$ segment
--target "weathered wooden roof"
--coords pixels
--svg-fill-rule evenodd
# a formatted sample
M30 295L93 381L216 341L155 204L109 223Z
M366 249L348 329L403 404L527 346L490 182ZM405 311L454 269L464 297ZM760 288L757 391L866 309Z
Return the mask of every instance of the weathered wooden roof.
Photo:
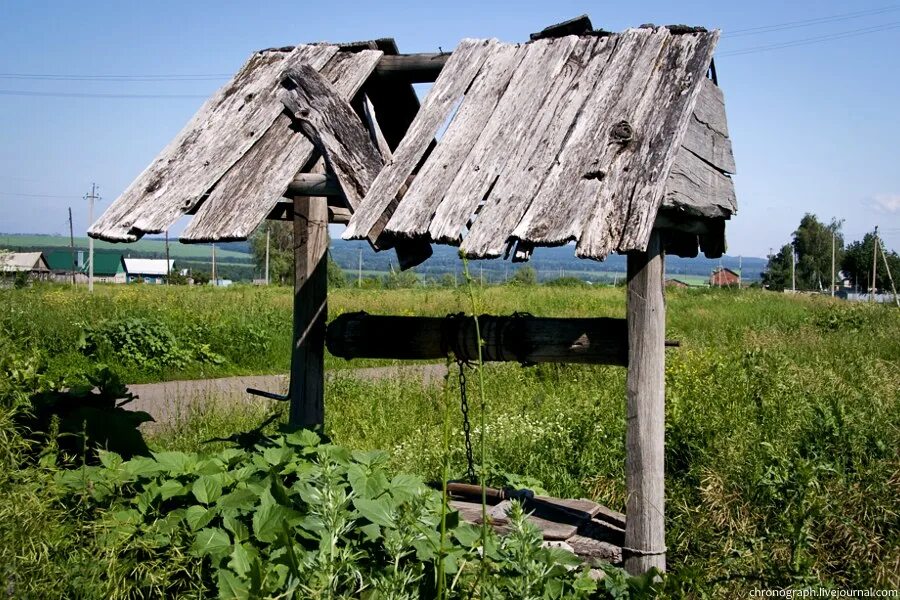
M451 56L391 161L382 169L343 234L346 239L424 238L434 242L458 245L471 258L497 257L509 252L513 244L526 255L532 247L577 242L578 256L599 259L614 251L644 250L664 199L674 212L670 225L681 215L721 219L735 212L734 195L727 173L734 171L720 90L706 78L719 32L676 33L666 28L641 28L614 35L589 35L542 39L526 44L505 44L490 40L464 40ZM672 248L679 254L696 255L698 239L694 233L692 251L682 238ZM436 147L419 166L429 142L445 127ZM417 168L416 177L398 204L396 199L402 186ZM707 245L711 255L724 248L724 239Z
M551 32L522 45L467 39L451 54L420 109L411 86L371 76L383 55L398 52L392 41L304 45L255 53L229 83L209 99L181 132L88 231L92 237L128 242L169 228L185 214L194 216L179 239L188 242L246 239L266 217L281 215L291 205L278 202L299 172L309 171L324 151L330 174L336 174L351 216L345 238L367 238L379 248L393 247L420 260L428 254L415 249L430 242L459 244L470 258L496 257L515 249L514 258L528 258L533 247L576 241L579 256L601 259L610 252L644 248L653 226L668 231L666 250L684 256L696 256L698 247L712 257L724 252L724 222L736 209L730 174L735 171L720 89L705 77L719 33L696 29L643 27L616 34L593 32L557 37ZM370 174L337 173L322 139L338 147L347 142L339 136L360 126L328 122L328 118L356 119L365 112L377 156ZM288 73L298 88L327 92L304 99L307 114L320 115L319 122L304 126L305 117L284 106ZM297 74L311 84L297 86Z

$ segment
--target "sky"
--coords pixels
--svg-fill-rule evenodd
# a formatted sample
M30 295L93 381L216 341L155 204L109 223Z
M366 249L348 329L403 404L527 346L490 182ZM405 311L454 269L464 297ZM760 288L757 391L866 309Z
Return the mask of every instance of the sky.
M585 12L596 27L615 31L647 23L700 25L724 30L715 58L738 170L734 178L739 209L727 228L729 255L763 256L787 243L805 212L815 213L821 220L841 219L846 240L858 239L878 225L886 247L900 249L900 1L717 2L700 0L607 3L574 1L458 2L395 1L367 2L234 2L168 1L138 2L0 0L0 233L68 233L67 208L73 209L76 236L88 227L87 193L96 181L102 197L94 217L110 204L180 130L204 101L234 73L254 50L313 41L339 42L394 36L402 52L450 51L462 37L494 37L510 42L527 40L529 33ZM166 80L147 81L148 76L165 76Z

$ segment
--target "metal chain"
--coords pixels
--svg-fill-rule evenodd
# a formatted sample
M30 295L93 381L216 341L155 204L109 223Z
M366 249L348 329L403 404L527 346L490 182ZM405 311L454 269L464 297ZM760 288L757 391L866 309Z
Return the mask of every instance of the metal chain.
M461 409L463 417L463 429L465 440L465 447L467 463L467 475L470 483L476 483L476 478L472 446L471 441L471 430L469 416L469 409L467 397L467 389L465 371L465 361L461 360L457 360L459 371L459 380L461 404Z

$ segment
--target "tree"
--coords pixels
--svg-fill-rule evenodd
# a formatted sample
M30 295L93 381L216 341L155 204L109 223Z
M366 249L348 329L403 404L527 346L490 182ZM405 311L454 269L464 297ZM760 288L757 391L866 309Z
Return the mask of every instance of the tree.
M346 275L341 266L332 258L330 250L327 255L327 280L329 288L338 288L345 287L347 283Z
M842 222L834 220L828 225L823 224L812 213L808 213L802 218L798 229L794 232L792 243L797 255L796 276L798 289L816 289L821 290L828 289L831 283L832 246L833 234L836 258L836 265L840 263L843 252L843 238L840 232Z
M764 286L773 291L781 291L791 287L791 264L794 249L791 244L787 244L782 247L778 253L770 257L765 271L762 275L762 279Z
M269 273L270 281L285 284L293 283L293 223L286 221L275 221L267 220L256 230L250 240L251 251L254 258L254 262L261 273L265 274L266 242L266 234L269 233L270 240L269 263Z
M841 268L850 280L855 288L868 291L871 287L875 240L874 234L869 233L864 236L863 240L853 242L847 248L841 263ZM898 284L898 274L900 274L900 257L897 252L886 249L882 243L878 253L876 273L876 288L882 290L890 290L890 280L884 266L884 260L881 256L882 250L884 250L888 265L893 275L895 284Z
M537 274L534 268L530 266L523 266L517 270L513 277L509 281L510 284L517 285L531 286L537 284Z

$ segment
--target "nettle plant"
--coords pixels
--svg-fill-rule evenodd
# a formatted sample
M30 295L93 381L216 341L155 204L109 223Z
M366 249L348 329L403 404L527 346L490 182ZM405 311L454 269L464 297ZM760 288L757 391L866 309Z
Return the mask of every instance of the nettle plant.
M462 523L437 492L412 475L388 476L385 452L353 452L321 440L315 432L302 430L260 440L250 448L229 448L209 455L166 451L125 461L112 452L100 452L101 465L57 473L65 501L84 510L95 510L102 544L111 548L139 548L143 556L130 557L135 561L186 552L202 562L203 586L225 598L565 598L634 597L638 586L618 569L605 567L606 577L596 582L576 556L562 549L542 547L541 533L528 523L520 506L512 509L510 534L498 539L491 531L482 547L482 528ZM198 581L171 581L167 595L198 586Z

